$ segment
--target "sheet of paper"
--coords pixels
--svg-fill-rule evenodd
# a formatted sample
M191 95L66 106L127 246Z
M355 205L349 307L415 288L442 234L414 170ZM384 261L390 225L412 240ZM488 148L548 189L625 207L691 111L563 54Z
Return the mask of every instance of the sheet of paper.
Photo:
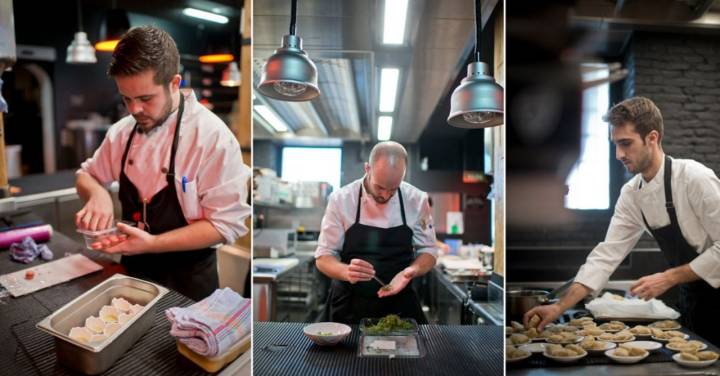
M10 294L14 297L18 297L80 277L103 269L103 267L81 254L74 254L43 264L37 265L15 272L0 276L0 284L7 289ZM26 273L29 270L34 273L33 279L26 279Z

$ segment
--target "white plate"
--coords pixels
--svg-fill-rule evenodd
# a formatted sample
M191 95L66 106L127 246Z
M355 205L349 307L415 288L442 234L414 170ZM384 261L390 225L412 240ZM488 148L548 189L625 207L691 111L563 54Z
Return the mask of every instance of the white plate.
M583 336L578 336L578 338L577 339L573 341L569 341L555 342L549 340L549 338L547 339L546 340L547 343L556 344L561 344L563 345L568 344L572 344L581 342L584 338Z
M601 339L598 337L595 338L602 341L604 341L611 342L619 344L620 343L624 343L631 342L636 340L635 336L631 336L629 339L625 340L615 340Z
M543 352L543 356L544 356L555 361L563 363L568 363L577 361L587 356L588 354L586 350L585 354L571 357L557 357L549 355L547 352Z
M604 349L599 350L589 349L584 349L588 352L593 355L597 355L604 354L605 351L616 348L618 346L616 343L607 341L602 341L606 343L606 345Z
M517 358L509 359L511 358L506 358L506 362L508 363L512 363L517 362L524 360L528 358L533 354L529 352L525 355L525 356Z
M650 324L649 323L648 327L653 328L659 329L664 331L671 330L677 330L681 328L682 327L678 322L676 326L668 328L660 328L655 326L656 322L654 322Z
M665 346L666 348L676 352L680 352L682 351L671 347L670 348L671 343L669 341ZM698 351L702 351L708 348L708 345L704 343L703 342L703 346L697 349Z
M625 327L621 329L605 329L602 325L598 325L597 327L602 330L609 333L616 333L629 328L626 324Z
M651 337L651 338L656 341L665 342L669 342L669 340L668 339L664 339L658 338L654 336ZM686 340L689 339L690 336L687 334L685 334L682 338Z
M634 347L641 348L650 352L655 351L662 348L662 344L658 342L652 341L631 341L633 342L629 342L625 343L625 345Z
M672 356L673 360L682 365L687 367L696 368L701 368L706 367L711 365L717 361L717 359L713 360L701 361L689 361L681 359L681 353L677 353Z
M532 344L528 344L522 345L519 348L519 349L527 351L531 353L542 353L544 352L545 344L543 343L530 343Z
M645 356L623 357L616 356L612 353L617 349L613 349L611 350L607 350L605 353L606 356L619 363L628 364L638 363L644 359L648 356L649 356L649 352L644 355Z

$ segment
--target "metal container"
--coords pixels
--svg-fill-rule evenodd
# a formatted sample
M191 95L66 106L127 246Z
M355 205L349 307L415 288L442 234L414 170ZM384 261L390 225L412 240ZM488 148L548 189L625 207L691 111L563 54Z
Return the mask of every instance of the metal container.
M169 291L165 288L156 284L120 274L116 274L109 278L67 304L37 324L37 328L54 336L58 362L68 367L86 374L98 374L107 370L149 329L153 326L157 302ZM102 306L110 304L112 298L122 297L134 304L144 305L143 309L106 340L94 346L71 339L68 335L71 328L84 326L85 319L90 316L97 315Z
M528 311L534 307L547 303L549 292L544 290L515 289L507 290L506 297L507 316L514 319L516 318L520 318Z

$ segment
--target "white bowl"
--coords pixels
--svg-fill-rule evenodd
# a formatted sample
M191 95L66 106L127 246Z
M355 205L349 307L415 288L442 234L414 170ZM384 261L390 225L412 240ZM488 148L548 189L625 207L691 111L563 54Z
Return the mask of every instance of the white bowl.
M669 340L667 339L662 339L655 336L652 336L651 338L656 341L665 342L669 342ZM681 337L686 340L690 338L691 337L687 334L684 334L684 337Z
M648 325L648 327L653 328L659 329L664 331L671 330L677 330L681 328L682 327L678 322L677 325L669 328L660 328L655 325L657 323L655 322L652 323Z
M701 361L690 361L682 359L681 358L681 353L677 353L672 356L672 359L681 365L692 368L701 368L706 367L711 365L717 361L717 359L713 360Z
M545 348L545 344L543 343L531 343L529 344L525 344L518 347L519 349L524 350L531 353L543 353Z
M581 343L584 338L583 336L578 336L577 339L576 339L572 341L568 341L556 342L552 341L548 338L546 338L546 342L548 343L555 344L563 344L561 345L570 344Z
M351 328L347 325L341 323L329 322L321 322L308 325L303 328L304 334L311 340L318 345L323 346L335 345L351 333Z
M613 350L607 350L605 353L606 356L619 363L628 364L638 363L639 362L649 356L649 352L647 353L643 356L631 356L633 357L627 356L629 357L615 356L613 352L617 350L615 349L611 349Z
M649 352L656 351L662 348L662 344L654 341L644 341L640 340L642 341L633 341L625 343L624 345L640 348L645 350Z
M533 353L529 352L524 356L516 358L506 358L506 362L508 363L512 363L521 361L526 359L530 357L532 354Z
M586 350L585 354L571 357L558 357L549 355L547 352L543 352L543 356L544 356L555 361L563 363L568 363L575 362L587 356L588 354Z
M604 354L605 351L616 348L618 346L616 343L607 341L602 341L606 343L606 344L605 348L597 350L593 349L584 349L592 355L597 355Z
M664 346L668 349L677 352L682 352L682 350L679 350L670 346L673 343L669 342ZM703 342L703 346L698 348L697 347L697 351L702 351L708 348L708 345L704 343Z

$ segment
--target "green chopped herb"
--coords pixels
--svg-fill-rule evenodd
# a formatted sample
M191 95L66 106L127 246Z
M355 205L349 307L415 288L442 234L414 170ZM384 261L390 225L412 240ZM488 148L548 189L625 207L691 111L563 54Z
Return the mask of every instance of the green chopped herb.
M369 326L366 329L367 334L372 335L381 335L395 331L410 330L414 328L413 324L407 321L403 320L398 316L393 314L391 314L379 320L377 324Z

